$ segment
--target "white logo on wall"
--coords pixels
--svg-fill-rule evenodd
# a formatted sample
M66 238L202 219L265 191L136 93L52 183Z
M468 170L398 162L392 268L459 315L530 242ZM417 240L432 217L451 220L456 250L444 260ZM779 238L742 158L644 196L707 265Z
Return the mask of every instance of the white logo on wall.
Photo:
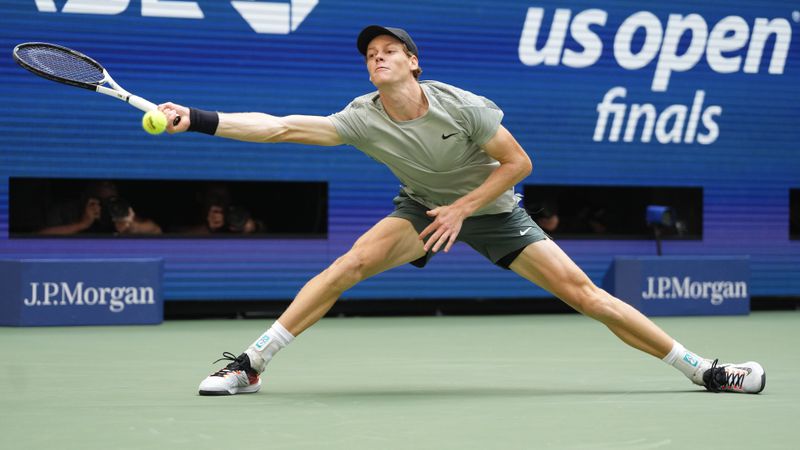
M230 1L232 5L255 32L266 34L288 34L296 30L318 3L318 0L293 0L289 2L241 1ZM147 17L158 17L196 19L204 19L204 14L197 2L191 1L157 0L141 0L141 15ZM64 13L109 15L115 15L124 12L129 6L131 0L67 0L60 12ZM35 0L36 7L41 12L58 12L54 0Z
M117 313L122 312L128 305L155 305L154 288L147 286L89 287L84 287L84 282L78 282L73 285L65 282L30 282L30 296L23 299L23 304L28 307L77 306L100 306L107 307L112 312Z
M614 33L613 54L616 63L625 70L640 70L656 60L651 92L666 92L672 75L692 70L704 56L709 68L719 74L742 72L746 74L758 74L763 62L768 61L767 73L775 75L783 75L793 30L786 18L755 18L752 28L744 18L732 15L723 18L712 27L698 14L670 14L665 27L657 16L647 11L639 11L626 18ZM613 116L607 136L609 142L631 142L637 139L649 143L654 135L659 143L688 143L711 144L717 140L720 131L716 118L722 114L722 107L717 105L704 107L705 90L697 90L691 99L687 96L682 104L671 105L659 113L651 103L616 104L615 100L625 101L627 93L626 87L611 87L597 106L598 117L592 140L599 142L605 140L609 116ZM580 69L594 65L602 55L603 43L597 31L606 25L609 13L600 9L591 9L579 12L573 17L570 9L555 9L549 34L541 47L537 47L545 9L532 7L528 11L520 39L518 52L520 61L527 66L560 65ZM644 41L638 50L632 46L635 35L643 33ZM565 40L569 35L581 49L565 48ZM774 41L771 55L764 54L767 43L773 37ZM686 35L690 36L685 50L679 45ZM800 22L800 12L792 13L792 20Z
M647 289L641 293L644 300L661 299L685 299L710 301L711 305L721 305L724 301L732 299L744 299L748 297L746 281L694 281L689 277L678 278L674 277L658 276L660 277L647 277Z

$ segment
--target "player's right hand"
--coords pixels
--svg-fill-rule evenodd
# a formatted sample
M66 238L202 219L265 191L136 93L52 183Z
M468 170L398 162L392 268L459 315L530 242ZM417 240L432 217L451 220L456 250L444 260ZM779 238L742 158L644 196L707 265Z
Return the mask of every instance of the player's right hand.
M189 108L169 102L167 102L162 104L158 105L158 109L167 116L167 126L166 131L171 134L187 131L190 124L190 117ZM180 120L178 124L174 126L175 119L180 115Z

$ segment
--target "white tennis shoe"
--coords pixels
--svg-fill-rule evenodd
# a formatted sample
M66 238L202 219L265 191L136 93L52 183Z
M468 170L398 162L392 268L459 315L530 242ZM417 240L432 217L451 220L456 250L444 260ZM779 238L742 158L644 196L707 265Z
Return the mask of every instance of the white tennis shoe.
M737 364L728 364L718 365L718 360L714 360L710 369L706 370L703 374L703 379L705 386L709 391L716 392L733 392L757 394L764 390L766 382L766 378L764 369L759 363L750 361L745 363Z
M249 356L245 352L235 358L232 353L224 352L222 358L218 359L215 363L222 360L227 360L232 361L224 368L211 374L202 381L199 386L199 395L230 395L246 393L254 393L260 390L261 382L259 375L251 366Z

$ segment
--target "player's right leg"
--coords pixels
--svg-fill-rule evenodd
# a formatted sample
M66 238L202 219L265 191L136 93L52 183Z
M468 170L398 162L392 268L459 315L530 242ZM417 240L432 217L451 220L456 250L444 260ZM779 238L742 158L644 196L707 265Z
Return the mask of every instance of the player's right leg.
M274 353L325 315L341 294L361 281L391 268L405 264L425 256L423 245L416 230L408 220L396 217L386 217L360 237L349 251L340 257L326 269L306 283L286 310L266 333L257 339L246 352L236 357L229 353L224 354L224 359L231 361L226 367L210 375L200 384L199 391L201 395L225 395L258 392L261 384L259 375L265 368Z

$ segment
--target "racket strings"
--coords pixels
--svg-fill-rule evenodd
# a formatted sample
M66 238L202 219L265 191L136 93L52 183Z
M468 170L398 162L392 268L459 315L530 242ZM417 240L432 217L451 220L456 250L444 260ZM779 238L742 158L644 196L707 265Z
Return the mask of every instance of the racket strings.
M105 79L102 69L90 62L68 51L55 47L39 45L20 48L17 52L18 58L33 68L50 75L73 81L92 84L99 84Z

